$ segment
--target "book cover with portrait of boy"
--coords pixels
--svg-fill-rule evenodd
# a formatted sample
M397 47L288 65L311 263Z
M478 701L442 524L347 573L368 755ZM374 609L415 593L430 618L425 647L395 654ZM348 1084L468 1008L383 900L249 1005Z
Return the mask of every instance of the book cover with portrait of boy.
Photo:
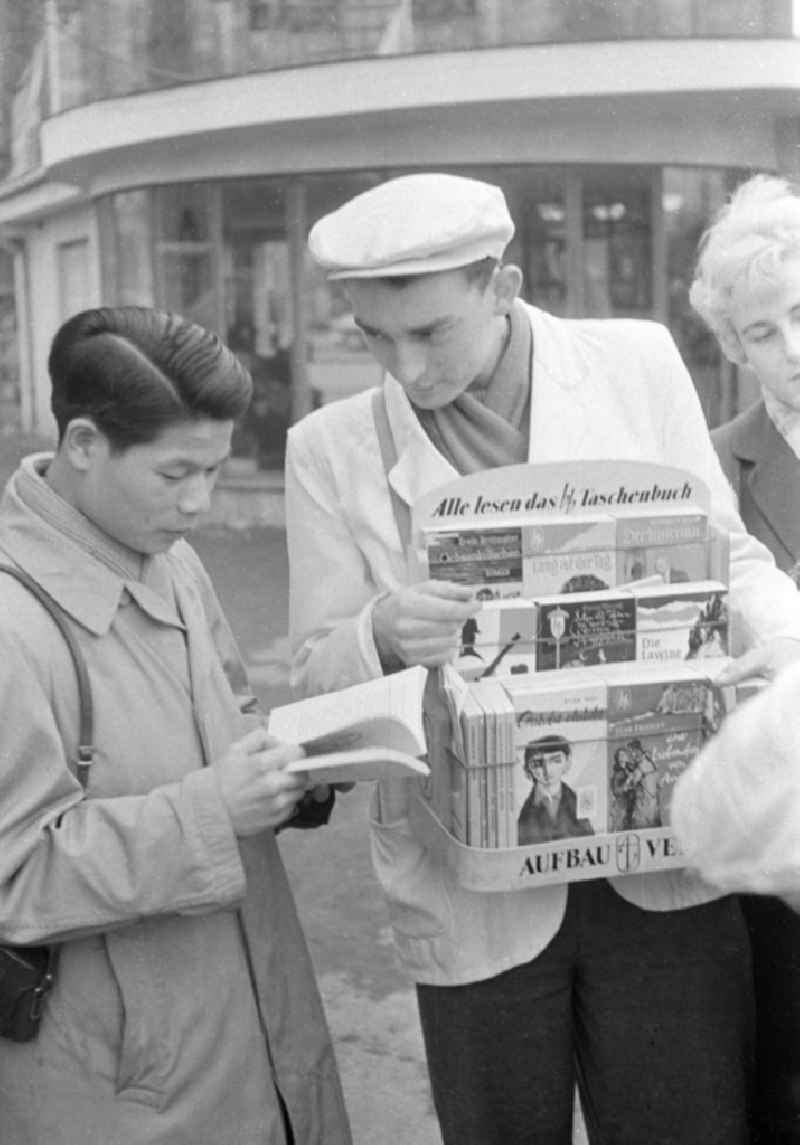
M529 681L513 678L501 681L515 710L514 744L516 760L514 774L514 801L517 830L516 845L520 846L605 832L607 820L606 739L606 689L604 681L595 673L567 671L543 680Z

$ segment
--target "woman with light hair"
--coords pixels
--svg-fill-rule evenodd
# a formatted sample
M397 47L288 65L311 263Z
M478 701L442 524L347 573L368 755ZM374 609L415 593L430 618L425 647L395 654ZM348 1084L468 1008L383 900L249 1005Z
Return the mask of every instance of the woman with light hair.
M781 178L760 174L741 184L702 239L690 301L715 334L726 358L752 371L760 386L760 399L733 420L715 430L711 435L723 468L738 497L740 514L749 532L769 547L778 566L796 579L800 563L800 190ZM758 1014L758 1081L754 1117L754 1143L800 1143L800 917L779 900L761 895L742 900L752 941ZM770 781L769 760L752 759L752 784L755 789ZM695 857L706 875L713 877L712 867L704 869L703 840ZM712 831L705 844L712 849Z

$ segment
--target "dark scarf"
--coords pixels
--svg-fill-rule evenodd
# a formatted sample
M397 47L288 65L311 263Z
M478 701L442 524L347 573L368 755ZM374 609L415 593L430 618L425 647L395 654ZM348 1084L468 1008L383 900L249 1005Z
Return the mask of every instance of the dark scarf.
M531 375L532 371L532 333L525 307L519 302L515 302L509 315L510 338L489 383L471 386L450 404L438 410L415 409L415 413L432 443L459 473L464 475L495 467L528 462Z

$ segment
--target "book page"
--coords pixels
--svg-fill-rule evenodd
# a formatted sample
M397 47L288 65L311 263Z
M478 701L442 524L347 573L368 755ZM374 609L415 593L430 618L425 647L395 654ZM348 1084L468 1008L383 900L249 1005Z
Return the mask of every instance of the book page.
M423 667L415 667L333 693L310 698L276 708L270 714L268 728L270 733L287 742L307 744L310 754L341 750L357 750L373 745L415 756L425 753L425 742L422 719L422 702L427 673Z
M373 747L300 759L288 765L286 770L290 772L308 772L312 785L342 783L387 779L397 779L428 776L429 772L427 765L421 761L401 752Z

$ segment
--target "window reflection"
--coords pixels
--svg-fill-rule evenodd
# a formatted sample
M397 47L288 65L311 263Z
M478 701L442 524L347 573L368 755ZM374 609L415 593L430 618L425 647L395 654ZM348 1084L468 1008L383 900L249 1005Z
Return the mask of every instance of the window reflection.
M249 369L254 384L252 403L234 438L234 453L250 460L255 468L280 469L284 462L286 437L291 418L291 351L294 335L290 302L289 256L286 236L284 184L276 180L249 180L225 185L222 190L222 284L225 340Z
M156 193L156 222L155 267L157 278L157 292L164 307L211 329L217 329L217 310L212 267L213 250L210 227L210 187L192 184L159 188Z
M308 371L314 405L321 405L378 384L381 377L381 369L368 352L352 317L351 310L341 283L327 281L323 272L306 256L304 278L309 343L308 352ZM377 174L321 177L308 180L307 219L309 228L322 216L381 180Z
M667 282L668 322L683 358L691 372L708 421L712 427L733 414L736 382L735 371L720 353L717 341L690 305L688 295L694 272L698 245L705 230L741 176L731 171L678 168L664 168L662 206L667 249Z
M586 173L583 183L583 281L585 314L595 317L624 316L648 316L652 308L652 200L651 175L628 171L607 174L601 171Z
M115 280L116 302L122 305L152 305L154 297L153 264L151 256L150 192L146 190L135 190L119 193L114 196L115 227L113 240L115 245L112 273Z

